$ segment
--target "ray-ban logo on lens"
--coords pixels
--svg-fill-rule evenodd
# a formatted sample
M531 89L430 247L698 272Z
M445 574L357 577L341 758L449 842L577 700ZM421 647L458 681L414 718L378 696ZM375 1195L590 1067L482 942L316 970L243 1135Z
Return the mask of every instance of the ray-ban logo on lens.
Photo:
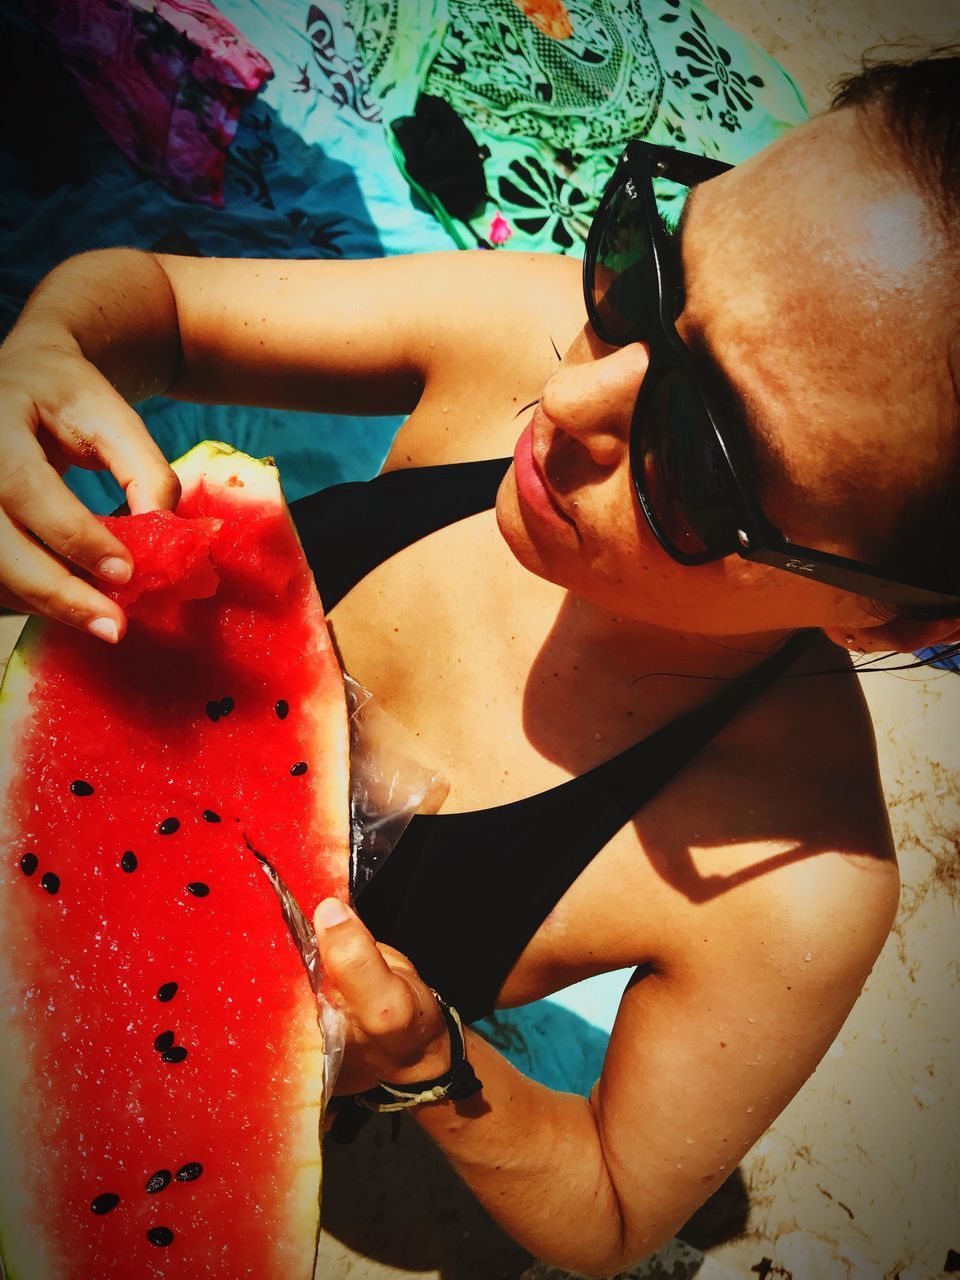
M805 561L794 558L788 558L785 562L784 567L788 570L800 573L811 573L814 569L814 563Z

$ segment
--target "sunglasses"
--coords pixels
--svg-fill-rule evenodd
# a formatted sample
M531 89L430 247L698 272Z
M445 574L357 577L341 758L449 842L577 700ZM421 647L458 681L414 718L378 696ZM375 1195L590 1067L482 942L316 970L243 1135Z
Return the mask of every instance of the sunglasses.
M654 178L662 178L688 188L731 169L720 161L634 140L628 143L602 196L587 239L583 275L584 298L591 326L602 341L616 347L639 341L649 345L649 365L634 410L630 441L631 472L637 498L650 528L665 551L681 565L702 565L732 554L899 607L928 612L928 616L954 616L960 609L960 597L928 583L893 575L879 567L793 543L765 517L751 493L749 465L742 444L745 426L719 411L716 398L675 326L685 306L683 275L677 243L662 222L655 199Z

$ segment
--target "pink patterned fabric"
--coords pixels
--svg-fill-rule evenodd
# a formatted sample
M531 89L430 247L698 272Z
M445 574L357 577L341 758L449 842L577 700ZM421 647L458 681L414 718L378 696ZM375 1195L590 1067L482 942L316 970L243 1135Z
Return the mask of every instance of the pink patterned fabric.
M54 40L63 61L87 97L100 124L127 157L185 199L222 207L226 157L243 108L273 74L272 66L208 0L26 0L30 17Z

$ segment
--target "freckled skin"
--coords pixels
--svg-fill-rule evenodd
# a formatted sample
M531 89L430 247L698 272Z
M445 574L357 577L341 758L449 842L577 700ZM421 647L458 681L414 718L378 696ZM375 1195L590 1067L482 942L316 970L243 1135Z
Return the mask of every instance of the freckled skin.
M682 335L701 331L750 410L749 431L773 476L759 496L765 513L793 540L865 559L882 546L906 500L926 490L956 451L957 409L948 363L957 279L956 259L948 259L937 219L894 159L879 160L876 139L855 111L846 109L810 123L732 171L696 188L683 244L687 305L678 326ZM854 629L876 623L866 601L735 557L696 569L674 564L650 535L632 493L627 455L632 409L647 370L647 347L608 348L585 327L544 389L533 448L553 489L580 528L581 540L527 529L511 475L503 484L496 509L502 533L522 564L607 609L639 622L715 635L784 630L799 626Z
M74 292L110 297L138 336L131 350L158 351L153 329L179 340L162 345L164 386L185 398L315 408L408 412L385 469L503 457L529 422L535 462L567 520L521 496L511 467L498 494L496 528L487 511L430 535L380 565L330 611L343 666L370 688L450 777L450 814L527 798L585 771L714 697L709 680L741 676L797 626L826 627L834 639L876 623L862 600L735 557L697 569L677 565L660 549L636 507L628 463L634 405L649 369L646 347L606 348L586 328L577 262L547 256L456 254L404 259L272 265L170 257L153 263L177 308L155 305L150 326L128 308L127 272L147 283L154 277L139 259L109 257L124 286ZM468 1033L471 1061L484 1083L483 1111L421 1107L414 1115L501 1224L537 1256L590 1275L620 1273L683 1223L810 1076L853 1006L895 916L897 877L866 713L855 680L779 680L741 713L592 858L527 945L499 992L498 1007L526 1004L594 973L633 968L591 1100L550 1092L519 1074L485 1041ZM750 406L748 427L768 472L759 500L790 537L861 556L955 442L956 410L946 364L954 284L937 275L943 252L924 206L851 110L801 128L759 157L697 190L690 208L685 258L688 303L680 332L701 332ZM397 989L360 921L323 932L324 962L360 1026L340 1086L347 1092L379 1078L420 1081L446 1068L447 1040L416 1018L398 1040L383 1024ZM817 636L798 676L842 663ZM163 1057L164 1078L184 1078L201 1055L190 1047L185 1071ZM88 281L83 263L59 280Z

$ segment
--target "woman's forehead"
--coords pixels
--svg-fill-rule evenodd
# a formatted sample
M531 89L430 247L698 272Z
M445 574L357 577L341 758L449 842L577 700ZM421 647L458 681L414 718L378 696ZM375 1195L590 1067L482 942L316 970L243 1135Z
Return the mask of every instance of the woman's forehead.
M779 372L813 374L824 365L842 377L845 370L868 391L876 379L885 392L888 375L942 356L952 329L956 263L948 251L940 221L902 164L881 160L849 108L802 127L747 163L693 191L684 220L683 255L690 322L708 331L714 351L745 356L747 347L774 384Z
M785 476L816 490L827 501L842 502L854 487L908 488L955 436L956 403L949 371L950 261L939 220L897 156L886 156L856 111L847 108L803 126L760 155L692 192L684 220L683 254L688 304L683 323L701 334L749 413L748 429L768 459L775 458Z

